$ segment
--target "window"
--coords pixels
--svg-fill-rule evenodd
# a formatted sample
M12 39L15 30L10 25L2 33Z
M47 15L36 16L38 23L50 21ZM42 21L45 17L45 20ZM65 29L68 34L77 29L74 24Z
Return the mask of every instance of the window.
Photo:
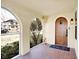
M77 39L77 10L75 13L75 39Z

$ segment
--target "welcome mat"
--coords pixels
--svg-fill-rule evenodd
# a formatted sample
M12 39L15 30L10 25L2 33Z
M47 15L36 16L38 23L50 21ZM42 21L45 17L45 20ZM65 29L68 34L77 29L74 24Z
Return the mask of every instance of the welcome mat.
M70 48L68 47L56 45L50 45L50 48L53 48L62 50L66 51L70 51Z

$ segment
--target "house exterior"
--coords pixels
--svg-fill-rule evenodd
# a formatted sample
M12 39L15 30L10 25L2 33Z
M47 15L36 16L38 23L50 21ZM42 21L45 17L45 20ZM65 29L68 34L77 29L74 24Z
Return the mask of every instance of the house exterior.
M46 39L46 43L51 44L57 44L64 45L71 48L75 48L76 54L78 57L78 40L76 40L75 35L75 13L77 9L77 0L62 0L64 1L60 0L61 1L53 0L42 0L44 1L40 0L36 1L36 0L35 1L27 0L21 0L23 1L19 0L21 1L17 0L11 0L5 1L7 0L2 0L2 7L9 10L10 11L14 14L19 23L20 27L20 40L19 45L20 43L19 48L19 55L25 55L27 53L31 50L30 47L30 35L31 37L30 27L31 23L35 18L39 18L42 24L43 28L43 40ZM63 40L64 39L66 40Z
M5 34L6 33L8 32L9 33L15 32L19 32L19 26L16 20L12 19L13 20L9 20L1 22L1 31L3 33L2 31L5 31L6 30Z

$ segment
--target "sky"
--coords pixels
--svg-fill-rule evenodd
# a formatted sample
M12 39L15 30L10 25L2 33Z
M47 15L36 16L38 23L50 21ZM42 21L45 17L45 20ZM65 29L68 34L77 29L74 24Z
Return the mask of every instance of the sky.
M10 19L15 19L15 20L17 19L13 16L15 15L11 15L13 14L7 10L3 8L1 8L1 22L6 21Z

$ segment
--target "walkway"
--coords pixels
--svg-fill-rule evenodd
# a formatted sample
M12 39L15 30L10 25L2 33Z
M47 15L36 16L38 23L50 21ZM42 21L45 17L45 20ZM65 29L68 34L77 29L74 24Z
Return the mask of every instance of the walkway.
M75 50L72 48L70 48L70 51L66 51L53 48L50 48L49 45L45 45L43 42L42 44L40 44L32 48L30 52L23 56L19 56L19 57L15 59L78 59L76 57Z

